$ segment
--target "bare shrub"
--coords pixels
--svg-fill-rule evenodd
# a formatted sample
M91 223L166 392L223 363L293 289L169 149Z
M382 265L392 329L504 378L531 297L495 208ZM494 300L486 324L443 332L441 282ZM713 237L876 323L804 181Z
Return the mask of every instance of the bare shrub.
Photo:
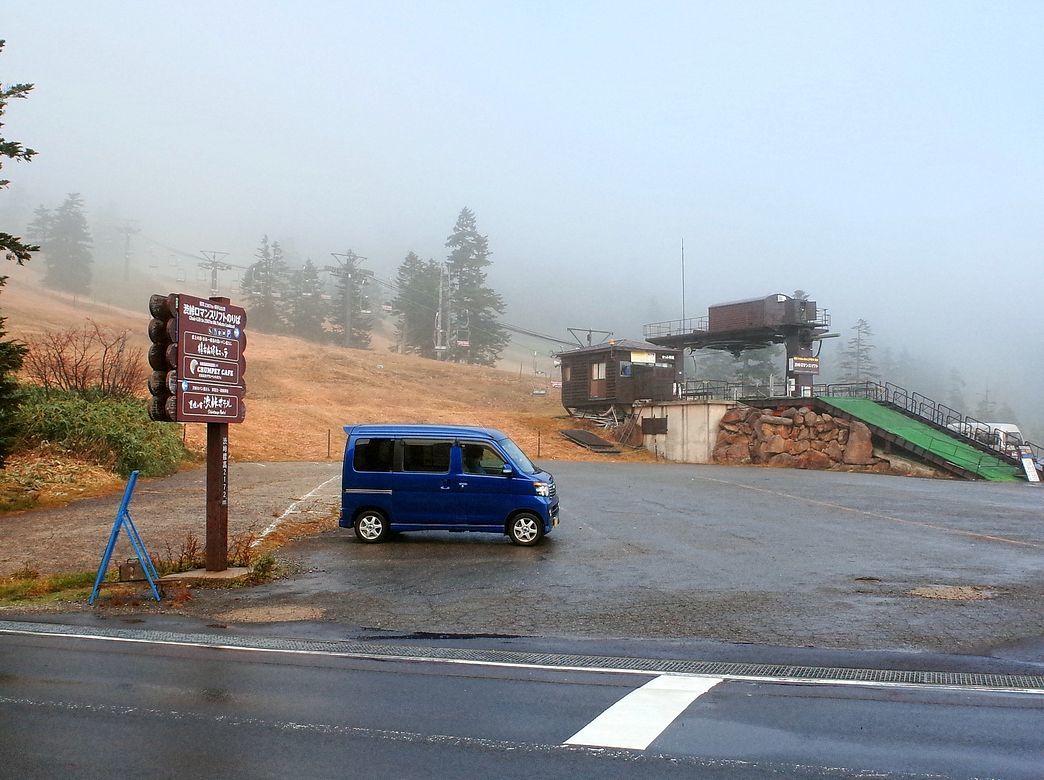
M143 350L128 345L128 331L101 326L89 318L82 327L56 331L49 331L25 339L29 350L24 359L23 372L30 382L47 390L62 390L85 394L96 392L109 397L122 398L140 394L146 386L146 363Z

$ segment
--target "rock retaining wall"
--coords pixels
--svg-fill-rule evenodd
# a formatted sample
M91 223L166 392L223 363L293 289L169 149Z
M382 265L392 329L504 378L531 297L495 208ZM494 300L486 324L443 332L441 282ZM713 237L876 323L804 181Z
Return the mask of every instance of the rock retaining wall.
M890 471L889 461L875 456L870 429L862 422L845 420L828 414L819 414L808 407L790 408L776 414L761 409L740 406L728 411L722 418L713 455L713 462L729 464L762 464L771 466L811 469L830 469Z

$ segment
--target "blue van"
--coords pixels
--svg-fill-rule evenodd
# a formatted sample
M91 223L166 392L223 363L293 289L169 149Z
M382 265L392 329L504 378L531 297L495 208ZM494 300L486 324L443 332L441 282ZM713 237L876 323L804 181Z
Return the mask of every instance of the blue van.
M358 540L369 543L383 542L391 532L425 530L476 531L506 534L516 544L527 546L536 544L559 523L559 502L553 475L538 469L508 436L494 429L460 426L368 424L344 427L347 439L343 463L340 527L353 527Z

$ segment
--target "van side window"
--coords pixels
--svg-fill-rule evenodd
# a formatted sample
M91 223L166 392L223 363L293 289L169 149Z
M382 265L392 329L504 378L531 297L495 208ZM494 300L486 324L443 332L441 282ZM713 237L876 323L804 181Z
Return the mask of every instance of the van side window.
M386 438L360 439L355 444L353 467L356 472L390 472L393 468L394 439Z
M403 440L403 460L402 471L410 472L448 473L450 464L450 453L452 442L444 441L410 440Z
M464 443L462 450L462 464L464 473L494 475L500 475L506 462L498 453L488 446L482 444Z

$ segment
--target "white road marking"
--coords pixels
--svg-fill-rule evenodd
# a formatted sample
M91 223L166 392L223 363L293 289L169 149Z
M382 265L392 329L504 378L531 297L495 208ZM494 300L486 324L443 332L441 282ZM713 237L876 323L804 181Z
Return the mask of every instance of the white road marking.
M695 700L721 682L722 678L664 674L633 691L610 707L584 728L563 744L644 750Z
M251 546L256 547L270 534L276 530L286 517L293 513L296 513L299 505L308 499L316 497L320 490L335 480L339 479L341 475L339 473L317 486L307 494L297 501L293 502L287 509L266 528L262 532L257 539L252 542Z
M908 682L822 677L815 678L780 675L727 673L713 676L695 673L663 673L640 668L564 665L436 657L409 654L406 647L401 654L342 651L322 649L297 649L229 644L188 639L161 639L86 633L69 633L47 629L14 627L14 622L0 620L0 635L30 636L125 643L132 644L200 648L198 649L306 656L316 656L454 666L469 666L559 672L597 673L630 676L670 675L714 682L727 681L755 682L812 686L845 686L870 689L957 691L968 693L1003 693L1044 697L1044 688L996 686L976 684Z

